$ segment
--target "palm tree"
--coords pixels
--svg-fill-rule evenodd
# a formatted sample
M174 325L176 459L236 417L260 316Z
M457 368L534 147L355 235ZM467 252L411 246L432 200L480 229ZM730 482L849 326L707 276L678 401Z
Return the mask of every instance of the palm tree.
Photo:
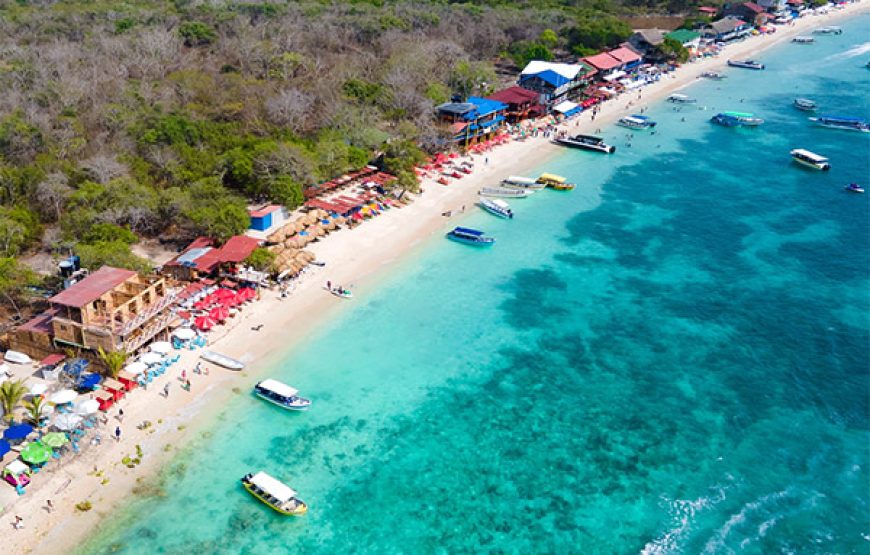
M32 422L39 428L40 424L46 404L45 399L41 396L36 396L25 402L25 407Z
M129 355L124 350L118 351L106 352L100 347L98 351L100 357L107 367L109 374L112 378L116 378L118 374L123 367Z
M0 384L0 405L2 405L5 419L11 423L14 419L14 411L27 391L22 380L11 380Z

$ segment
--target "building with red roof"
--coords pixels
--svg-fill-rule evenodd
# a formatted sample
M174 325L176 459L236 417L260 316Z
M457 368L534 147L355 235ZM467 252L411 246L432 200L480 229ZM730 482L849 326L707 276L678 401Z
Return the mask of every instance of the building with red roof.
M582 58L582 61L598 70L601 73L606 73L620 68L621 64L620 60L610 55L609 53L604 52L595 55Z
M535 117L544 113L544 109L540 104L540 96L538 92L531 91L519 86L512 86L496 92L486 97L486 98L504 103L508 106L505 116L509 122L514 123L529 117Z
M176 257L163 265L162 272L176 279L184 281L191 281L200 277L217 274L221 269L228 269L247 259L262 242L262 240L244 235L231 237L222 247L216 247L212 239L200 236L191 243Z
M745 21L752 22L756 25L762 24L766 18L766 10L754 2L743 2L745 3L732 4L726 7L723 11L723 15L734 17Z

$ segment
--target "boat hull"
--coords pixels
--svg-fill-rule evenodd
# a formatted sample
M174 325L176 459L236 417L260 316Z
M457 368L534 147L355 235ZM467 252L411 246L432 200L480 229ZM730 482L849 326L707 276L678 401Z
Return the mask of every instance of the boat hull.
M468 238L457 236L451 233L447 233L447 238L452 241L462 244L478 247L489 247L494 244L495 240L491 238L477 240L473 240Z
M296 406L292 406L281 403L264 395L260 393L255 391L255 395L261 399L281 408L287 410L300 412L303 411L307 411L310 407L310 401L308 405Z
M254 497L278 513L289 516L301 516L307 513L308 506L300 500L297 500L299 504L296 509L289 511L275 505L271 503L251 488L250 484L243 481L243 487Z
M504 219L513 219L513 212L506 212L496 207L491 206L482 202L478 205L487 212L497 217Z
M822 171L827 171L831 169L829 163L815 163L797 158L792 156L792 160L796 163L804 167L811 169Z
M616 147L612 145L604 145L606 146L588 144L570 140L571 139L557 139L559 138L553 140L557 144L571 148L575 148L595 152L610 154L615 153Z
M244 363L221 354L210 351L205 351L199 356L204 360L230 370L238 371L244 368Z

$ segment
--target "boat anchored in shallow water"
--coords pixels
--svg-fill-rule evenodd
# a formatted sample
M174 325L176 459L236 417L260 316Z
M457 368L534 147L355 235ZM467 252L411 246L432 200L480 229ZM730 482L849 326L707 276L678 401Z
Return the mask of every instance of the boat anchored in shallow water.
M734 112L724 112L715 115L711 118L711 122L727 127L739 127L737 126L753 127L758 126L764 123L763 119L757 117L750 113Z
M817 107L816 103L812 100L804 98L796 98L793 102L793 106L798 109L804 111L814 111Z
M828 171L831 167L828 158L804 149L793 149L790 153L793 160L802 165L810 168L824 171Z
M654 128L658 124L650 118L649 117L637 114L632 114L634 115L626 116L617 121L617 125L634 130L649 130Z
M304 515L307 511L307 505L301 500L297 498L297 493L288 486L264 472L244 475L241 481L246 490L259 500L281 514L295 516Z
M814 43L815 39L813 37L809 36L797 36L792 38L792 42L794 43L801 44L810 44Z
M310 409L311 401L298 395L298 390L288 385L273 379L265 379L255 385L254 392L258 397L287 410L304 411Z
M566 178L559 175L549 173L545 173L538 177L538 182L544 185L544 186L552 188L556 190L569 191L575 189L575 184L568 182Z
M808 118L818 125L829 128L854 131L866 132L870 132L870 123L860 118L836 116L820 116Z
M813 31L814 34L827 35L839 35L843 33L842 27L834 26L827 26L818 28Z
M556 144L569 147L610 154L615 153L616 147L605 143L603 138L595 136L579 134L578 135L563 137L558 137L553 140Z
M506 202L498 198L492 199L481 197L479 201L480 206L486 211L496 216L506 219L512 219L514 215L510 205Z
M759 62L752 60L728 60L727 62L728 66L733 67L756 70L761 70L765 69L765 65Z
M678 93L674 93L667 97L667 101L672 103L683 104L689 104L696 103L697 100L687 95Z
M501 187L531 190L538 190L542 189L546 186L538 182L533 178L518 176L509 176L501 181Z
M727 76L721 73L712 71L703 72L699 77L717 81L724 80Z
M863 193L865 192L864 188L859 185L855 183L851 183L845 187L845 190L850 192L859 193Z
M244 368L244 363L242 362L227 356L213 351L205 351L200 354L200 358L207 361L231 370L240 370Z
M483 231L461 227L457 227L447 233L448 239L461 243L476 246L490 246L496 242L494 238L486 236Z
M484 187L479 190L478 194L482 196L492 197L515 198L524 198L535 192L524 188L492 187Z

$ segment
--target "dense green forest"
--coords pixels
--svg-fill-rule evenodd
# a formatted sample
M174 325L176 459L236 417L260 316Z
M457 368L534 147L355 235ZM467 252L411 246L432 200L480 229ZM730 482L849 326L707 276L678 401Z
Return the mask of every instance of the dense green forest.
M617 44L631 33L618 15L687 10L686 2L640 2L636 0L424 1L308 1L0 0L0 288L13 297L34 278L16 258L40 250L66 254L73 249L88 267L106 263L135 268L148 266L129 249L142 236L182 241L202 232L226 238L247 226L246 204L267 200L298 206L303 187L365 164L381 153L404 187L414 187L410 165L421 153L443 144L444 133L433 121L433 107L454 94L484 94L500 84L494 69L495 62L521 64L533 57L548 59L597 50Z

